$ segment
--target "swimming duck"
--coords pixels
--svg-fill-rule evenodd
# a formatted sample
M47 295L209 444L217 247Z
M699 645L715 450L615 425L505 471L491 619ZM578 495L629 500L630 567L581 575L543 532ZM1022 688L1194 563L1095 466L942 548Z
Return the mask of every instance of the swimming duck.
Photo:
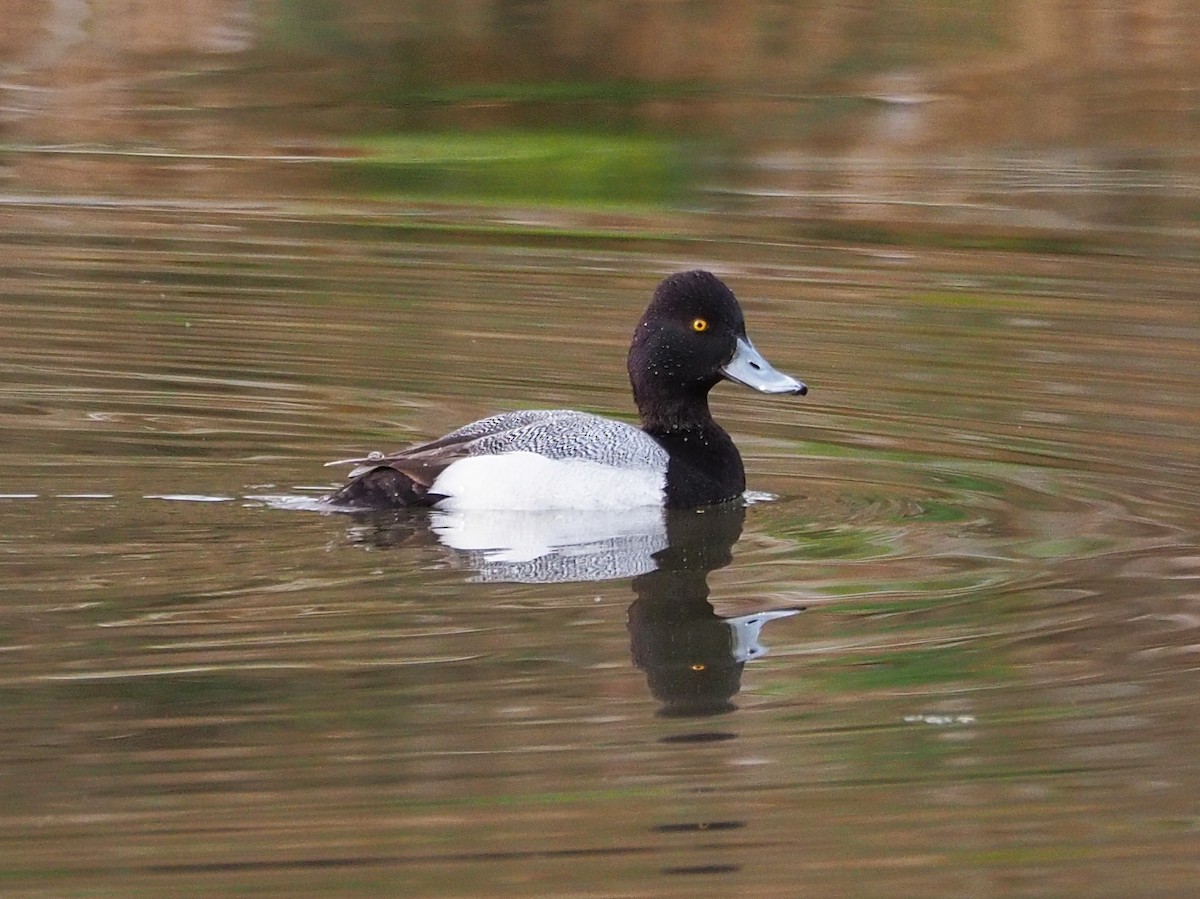
M744 467L736 445L709 413L708 392L723 378L765 393L805 395L805 384L774 369L756 350L747 336L742 310L732 291L712 273L698 270L674 274L661 282L633 334L627 365L641 426L570 410L531 410L502 413L466 425L438 439L386 455L377 453L327 464L353 464L349 482L326 499L331 506L354 510L432 506L449 510L621 509L648 506L690 508L736 500L745 492Z

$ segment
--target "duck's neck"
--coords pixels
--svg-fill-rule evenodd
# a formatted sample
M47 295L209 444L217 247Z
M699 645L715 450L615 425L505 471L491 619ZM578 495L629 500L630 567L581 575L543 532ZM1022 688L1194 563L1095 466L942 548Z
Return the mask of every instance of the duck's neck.
M674 399L657 398L651 403L642 402L640 398L635 396L639 410L640 423L643 430L655 437L693 432L703 432L713 428L724 434L713 418L709 408L707 391L698 392Z
M740 477L742 473L740 454L729 434L710 417L704 420L666 420L642 421L642 429L672 453L673 458L684 460L694 467L714 475L729 470L736 471Z

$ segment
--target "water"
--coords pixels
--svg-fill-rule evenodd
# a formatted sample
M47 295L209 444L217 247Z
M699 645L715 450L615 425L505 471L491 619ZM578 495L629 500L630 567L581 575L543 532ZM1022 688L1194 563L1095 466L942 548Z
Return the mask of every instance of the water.
M7 895L338 894L437 896L621 895L1191 895L1197 872L1196 668L1200 501L1196 263L1178 255L1073 255L720 239L688 231L547 237L519 222L440 220L424 231L387 207L27 202L5 204L0 322L0 419L6 463L0 471L0 683L7 735L0 752L0 844ZM537 521L487 520L475 531L421 514L362 519L313 511L312 500L338 482L327 461L430 437L491 410L569 406L624 417L632 411L623 365L629 332L662 274L701 264L720 273L744 301L752 337L774 365L809 382L808 398L762 397L726 384L713 407L742 447L754 500L747 508L648 522L565 521L586 533L563 548Z

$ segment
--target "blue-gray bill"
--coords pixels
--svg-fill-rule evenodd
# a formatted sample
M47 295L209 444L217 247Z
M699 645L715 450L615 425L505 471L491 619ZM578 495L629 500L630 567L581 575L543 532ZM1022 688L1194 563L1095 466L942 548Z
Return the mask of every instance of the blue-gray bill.
M792 377L776 370L753 346L748 339L738 337L735 353L729 362L721 368L721 374L727 379L759 391L770 394L786 394L803 395L807 393L806 385Z

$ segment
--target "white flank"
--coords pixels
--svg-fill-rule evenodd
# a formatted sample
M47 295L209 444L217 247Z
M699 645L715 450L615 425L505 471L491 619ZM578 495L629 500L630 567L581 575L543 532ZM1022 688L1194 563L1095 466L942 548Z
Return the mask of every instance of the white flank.
M450 510L491 509L526 510L561 509L624 509L645 506L661 506L664 497L665 473L642 469L622 469L580 459L554 460L529 451L495 455L471 456L454 463L441 474L430 488L431 493L445 495L446 499L438 503L439 508Z

